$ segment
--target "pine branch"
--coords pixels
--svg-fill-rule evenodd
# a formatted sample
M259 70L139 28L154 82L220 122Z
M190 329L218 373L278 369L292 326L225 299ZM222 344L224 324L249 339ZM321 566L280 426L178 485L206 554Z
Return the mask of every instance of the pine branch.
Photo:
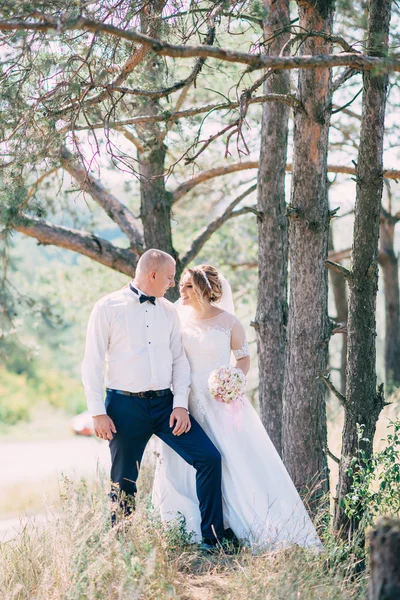
M144 152L144 147L141 143L139 139L129 130L125 127L123 126L116 127L116 129L122 133L128 141L130 141L136 148L139 152ZM104 124L102 124L103 126L104 128ZM90 127L87 128L90 129Z
M173 122L182 118L186 118L208 112L219 110L230 110L240 107L240 102L229 102L225 103L221 103L205 105L195 108L170 112L165 111L161 114L152 116L138 116L127 119L107 122L107 127L116 129L127 125L133 125L145 123L166 122ZM295 97L289 94L268 94L256 97L249 100L249 104L268 102L281 102L293 108L297 108L300 104ZM74 126L74 131L84 131L94 129L103 129L105 126L104 122L98 122L87 125L78 125ZM69 125L60 130L60 133L67 133L70 129Z
M331 326L332 327L331 331L331 335L338 334L347 334L347 323L346 321L342 322L338 322L332 321Z
M348 280L351 276L351 271L342 265L339 264L330 260L325 260L324 264L326 268L328 268L341 274Z
M77 105L81 109L88 106L92 106L100 103L108 98L110 89L118 89L124 81L129 75L143 60L150 51L149 47L140 46L125 63L122 67L120 72L113 82L106 85L98 86L93 86L92 82L89 89L94 89L94 87L100 87L104 90L95 96L87 98L82 102L81 100L82 96L74 99L69 104L54 111L47 110L48 113L54 115L60 115L75 109Z
M127 236L131 244L131 250L140 254L143 252L143 238L138 226L137 221L131 211L114 196L104 188L104 187L99 181L89 174L85 167L77 162L73 155L64 147L61 156L61 164L79 184L82 191L89 193L94 200L102 207L107 214L120 228Z
M242 215L251 213L257 216L257 218L262 219L263 212L262 214L262 212L258 210L256 205L252 206L246 206L232 213L231 217L241 216Z
M236 163L232 165L217 167L200 173L188 181L178 186L172 194L172 201L176 202L196 186L213 178L239 171L258 168L260 162L256 161L249 161L241 163Z
M172 201L176 202L181 199L184 195L190 191L196 186L213 178L244 170L257 169L259 165L259 161L246 161L248 162L237 163L230 165L218 167L201 172L198 175L178 186L172 194ZM327 172L355 175L357 170L353 167L350 167L339 165L328 165ZM383 172L383 176L388 179L400 179L400 171L394 170L387 170ZM286 166L286 172L292 172L292 164L288 163Z
M206 226L203 230L193 241L191 246L184 255L180 258L180 263L183 269L195 258L205 244L210 238L213 233L217 230L229 219L235 216L234 208L246 197L256 190L257 185L253 185L232 201L220 216Z
M330 457L336 464L340 464L340 459L335 456L329 449L328 446L325 446L324 450L328 457Z
M247 21L256 24L262 28L263 26L263 21L253 16L242 13L235 13L227 11L221 11L221 15L229 18L246 20ZM174 13L170 15L166 15L163 20L175 19L179 17L199 13L204 13L208 14L210 12L208 8L191 8L190 10L177 13Z
M333 384L330 378L330 375L324 375L320 371L318 376L319 378L326 386L339 400L344 408L346 405L346 398Z
M85 106L99 103L106 98L109 98L112 92L118 92L125 96L126 95L145 97L155 99L159 99L170 95L194 82L201 71L206 59L205 57L197 60L191 72L187 78L179 81L168 87L157 90L134 89L121 86L120 83L133 69L128 70L125 66L125 75L122 79L122 75L112 83L106 84L101 84L94 82L90 82L90 89L97 88L101 88L105 91L94 98L89 98L84 102ZM208 31L205 41L205 45L213 44L215 37L215 27L211 26ZM69 111L74 107L75 101L67 106L54 111L47 111L53 115L59 115ZM141 61L149 49L142 55Z
M378 70L382 72L400 72L400 61L396 58L382 58L353 53L344 52L337 55L297 56L270 56L263 54L254 54L223 49L213 46L196 46L174 45L132 30L125 30L112 25L82 17L70 18L60 17L56 19L50 15L44 14L40 17L41 22L18 20L0 21L0 31L26 31L47 32L55 29L60 34L66 31L90 31L94 33L103 33L120 39L124 39L134 43L138 43L150 48L153 52L160 55L181 58L212 58L223 61L248 65L254 70L267 68L276 70L306 68L329 68L346 66L361 70Z
M64 227L54 225L46 221L24 215L11 225L14 230L36 239L39 243L47 245L47 244L74 251L88 257L97 262L131 277L135 276L135 270L138 258L134 253L127 249L118 248L114 246L106 240L85 232Z

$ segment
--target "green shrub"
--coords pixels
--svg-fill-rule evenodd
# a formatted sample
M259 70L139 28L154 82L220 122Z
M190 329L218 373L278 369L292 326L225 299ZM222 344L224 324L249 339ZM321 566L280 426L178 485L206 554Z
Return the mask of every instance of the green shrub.
M20 375L6 371L3 367L0 371L0 423L8 425L13 425L21 421L29 421L30 419L32 406L34 401L34 397L25 374Z
M53 407L63 409L69 414L76 414L85 410L86 406L83 388L79 382L55 370L41 370L35 373L35 377L30 377L25 373L19 374L9 371L4 367L0 367L0 424L7 425L13 425L19 422L30 420L34 408L39 405L47 404Z
M67 376L59 371L53 370L46 370L40 369L37 374L35 380L32 381L32 387L36 394L38 399L56 408L63 408L70 414L76 414L86 410L86 405L83 387L80 382Z
M346 514L350 518L362 520L364 526L372 526L379 515L400 516L400 420L394 421L389 420L388 432L385 445L382 451L374 453L368 458L360 445L357 454L352 460L348 471L353 479L352 491L344 497L344 502ZM363 439L364 427L360 424L357 431L359 444Z

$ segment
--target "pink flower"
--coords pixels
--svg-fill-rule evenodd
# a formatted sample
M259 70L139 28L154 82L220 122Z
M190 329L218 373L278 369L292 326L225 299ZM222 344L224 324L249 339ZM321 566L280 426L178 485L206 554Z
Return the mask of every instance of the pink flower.
M246 380L245 376L242 371L234 367L226 366L214 370L209 377L208 383L210 395L217 401L229 404L233 403L242 399L244 393Z

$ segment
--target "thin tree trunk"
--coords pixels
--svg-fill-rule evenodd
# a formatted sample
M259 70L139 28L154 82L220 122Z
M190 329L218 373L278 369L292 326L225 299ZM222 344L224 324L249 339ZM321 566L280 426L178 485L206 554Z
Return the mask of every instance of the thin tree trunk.
M381 217L380 234L380 262L383 274L385 302L385 315L386 319L385 328L385 368L386 390L388 392L392 391L394 387L400 387L400 308L398 266L398 260L394 250L394 235L396 220Z
M285 174L287 151L289 106L278 103L264 103L263 108L261 131L261 147L258 176L258 210L264 215L258 221L258 236L259 246L258 253L259 269L258 298L256 321L259 373L259 398L261 419L278 452L282 454L282 404L284 369L284 360L287 312L287 219L285 215ZM268 44L268 39L290 23L289 0L265 0L264 38L268 46L268 53L278 56L289 37L288 31L279 34ZM289 74L281 72L272 75L265 82L264 93L288 94L290 90Z
M342 454L340 462L334 520L335 530L345 539L358 529L362 512L362 505L353 519L349 519L345 513L343 499L352 489L352 475L349 468L352 458L356 456L359 446L368 458L372 453L377 419L384 405L382 388L376 389L376 297L378 286L378 245L383 181L382 170L385 107L388 78L386 74L374 73L365 73L360 141L358 161L352 257L352 267L349 278L348 353L347 383L345 405L345 419L342 437ZM391 0L370 0L369 7L367 52L369 56L386 56L391 12ZM363 440L358 440L357 425L364 425Z
M330 279L334 296L337 315L337 321L341 323L347 322L348 314L348 306L346 282L342 274L338 273L337 271L331 270L330 273ZM343 334L342 337L340 376L340 391L344 396L346 389L347 352L347 334ZM329 235L329 250L334 252L334 246L332 229L331 227Z
M328 296L327 275L324 262L328 255L329 213L326 181L328 137L331 107L331 74L328 69L318 68L311 71L300 70L298 81L298 98L304 108L295 110L294 135L294 156L291 204L289 208L290 288L283 413L283 456L285 464L298 490L303 494L309 490L311 506L315 506L318 498L328 490L328 469L325 451L327 436L325 389L318 377L320 371L325 372L328 361L328 345L330 334L327 307ZM332 1L298 1L300 25L303 31L322 31L329 34L332 28L333 12ZM307 55L331 53L331 45L323 38L314 37L305 39L300 51Z

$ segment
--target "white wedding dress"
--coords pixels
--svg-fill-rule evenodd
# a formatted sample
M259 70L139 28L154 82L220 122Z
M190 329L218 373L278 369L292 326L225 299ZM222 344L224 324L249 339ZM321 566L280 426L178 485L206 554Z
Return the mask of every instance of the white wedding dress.
M192 385L189 400L189 410L221 453L222 457L222 492L225 529L230 527L239 539L246 541L254 547L277 549L296 544L305 547L321 548L321 544L311 520L290 478L257 413L246 397L239 407L239 414L231 406L215 401L208 392L208 378L212 370L230 363L231 351L231 331L237 317L228 312L223 312L211 319L192 319L184 323L182 331L183 344L191 366ZM153 505L159 509L164 522L185 516L187 532L193 532L193 541L201 541L200 516L195 481L195 469L189 465L174 451L160 441L160 456L157 464L153 490ZM235 352L236 359L248 355L247 343L244 339L243 347Z

